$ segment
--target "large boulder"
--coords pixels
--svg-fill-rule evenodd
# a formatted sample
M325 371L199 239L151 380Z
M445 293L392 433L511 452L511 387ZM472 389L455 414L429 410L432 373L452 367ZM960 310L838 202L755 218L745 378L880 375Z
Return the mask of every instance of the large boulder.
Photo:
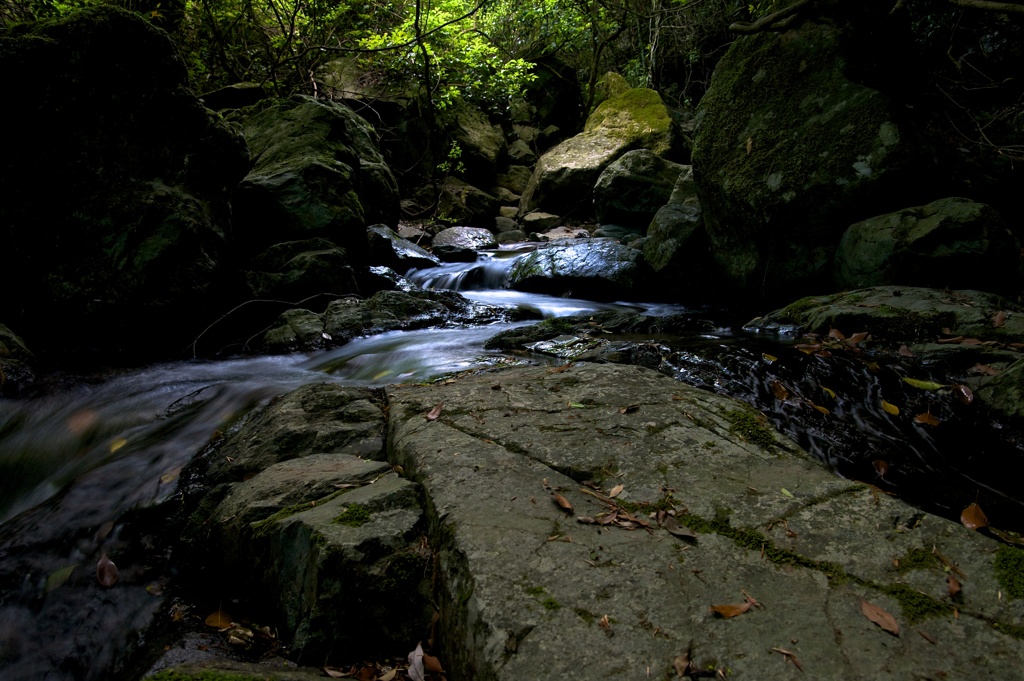
M399 236L396 232L385 225L372 225L367 229L370 248L370 261L373 265L390 267L399 272L406 272L413 268L419 269L433 267L440 264L440 260L426 250L415 243Z
M498 167L504 164L508 153L507 144L500 128L491 123L480 109L465 103L456 112L451 134L460 151L458 158L453 160L462 165L464 176L483 187L493 182L496 176Z
M638 88L628 90L602 103L588 119L583 132L559 144L545 153L537 163L532 177L521 198L520 211L522 215L538 210L564 215L571 213L589 215L592 211L591 201L594 185L603 170L626 152L636 149L647 149L662 157L672 158L678 146L678 136L668 110L657 93L648 89Z
M40 355L58 348L62 354L98 350L111 354L176 352L196 333L196 320L219 307L218 298L230 228L229 192L247 170L245 141L205 109L188 87L185 66L167 35L138 16L102 6L57 22L18 26L3 33L0 66L8 76L6 87L21 104L7 107L9 133L0 140L0 181L6 198L0 204L0 238L4 253L0 276L0 319L14 326ZM66 332L54 333L55 319Z
M510 273L510 286L518 290L557 295L573 295L600 300L635 298L642 294L648 271L638 250L608 239L580 239L575 241L562 240L540 248L517 260Z
M372 127L348 108L336 103L297 96L293 100L269 102L242 122L255 164L239 188L236 200L236 222L240 237L252 252L257 252L275 243L316 238L326 239L347 250L352 263L363 263L368 252L366 226L373 223L398 224L398 194L395 180L375 146Z
M1023 288L1020 244L993 208L964 198L945 198L929 204L871 218L851 225L844 234L835 255L835 281L842 288L858 288L881 285L901 285L956 289L969 288L1016 296Z
M351 265L346 250L325 239L317 238L308 240L284 242L272 245L250 262L247 269L242 272L249 294L254 298L284 299L297 301L321 294L334 296L356 292L358 288L355 271Z
M493 220L500 206L498 199L485 191L455 177L448 177L440 187L436 200L436 215L447 221L480 228L493 224Z
M662 159L646 148L628 152L612 163L601 173L593 190L595 214L599 222L616 224L641 233L645 232L656 212L669 201L684 166Z
M483 249L496 248L498 244L492 232L486 229L478 227L457 226L445 229L435 235L432 244L433 253L443 260L451 262L472 262L478 259L477 252Z
M645 260L654 272L656 284L655 290L659 298L674 300L687 299L700 299L703 303L717 295L714 289L707 286L708 281L713 281L713 265L702 213L693 176L692 166L683 166L667 203L658 209L647 228L647 237L643 242L642 248Z
M724 272L724 282L746 292L773 298L813 286L830 286L832 257L844 230L851 222L944 196L928 146L918 141L911 110L899 98L904 66L912 61L893 51L912 42L906 36L883 33L898 22L889 19L886 3L831 3L815 3L816 16L782 34L767 32L737 39L719 64L697 114L698 125L692 156L707 228L715 255Z

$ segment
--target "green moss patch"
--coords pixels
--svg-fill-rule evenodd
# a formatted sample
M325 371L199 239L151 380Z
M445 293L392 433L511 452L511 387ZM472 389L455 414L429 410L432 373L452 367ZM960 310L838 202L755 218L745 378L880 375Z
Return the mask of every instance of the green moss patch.
M750 409L738 409L727 412L724 416L730 424L729 432L737 435L749 442L757 445L764 449L771 449L777 446L774 432L764 416Z
M1024 598L1024 549L1002 544L997 550L994 563L997 578L1000 586L1010 599L1017 599Z
M340 514L334 519L333 523L353 527L358 527L368 522L371 518L371 510L364 506L359 504L351 504Z

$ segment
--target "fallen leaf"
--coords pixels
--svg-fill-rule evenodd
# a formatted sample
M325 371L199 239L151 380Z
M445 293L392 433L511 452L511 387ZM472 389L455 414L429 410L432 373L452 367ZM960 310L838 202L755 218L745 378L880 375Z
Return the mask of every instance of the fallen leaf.
M927 412L918 415L913 418L914 422L917 423L932 426L936 426L940 425L941 421L929 413Z
M425 675L422 646L418 642L416 649L408 654L408 660L409 664L408 673L410 677L413 681L425 681Z
M745 613L755 606L763 607L758 601L747 594L743 592L746 599L745 603L715 606L710 606L709 609L711 613L725 619L731 618Z
M329 677L334 678L342 678L348 676L348 674L342 671L332 667L324 667L323 670Z
M962 591L962 587L960 583L954 575L950 574L947 579L947 584L949 596L952 598L956 598Z
M879 459L871 461L877 473L880 478L884 478L884 477L888 471L888 465L886 461Z
M685 676L691 675L691 669L692 663L687 653L676 657L673 664L678 677L682 678Z
M789 391L780 381L772 381L770 385L773 394L778 401L786 401L789 396Z
M1024 538L1023 538L1015 533L1014 534L1008 533L991 526L989 526L987 530L998 538L1008 544L1020 546L1024 546Z
M789 491L785 488L781 488L781 493L785 496L792 499L796 497Z
M118 568L104 552L101 556L97 564L96 572L97 580L103 587L108 588L112 587L118 582Z
M388 672L382 676L378 677L377 681L393 681L396 676L398 671L397 667L392 669Z
M861 342L870 338L870 333L866 331L862 332L858 332L846 339L847 344L852 346L856 345Z
M665 518L664 525L665 529L675 536L694 539L698 537L693 531L683 526L672 516L668 516Z
M561 373L565 372L570 369L574 363L570 362L559 366L558 367L550 368L546 371L549 373Z
M836 340L842 341L846 339L846 337L840 330L831 327L828 336Z
M913 352L909 348L909 347L905 345L901 345L898 352L901 356L909 358L914 356Z
M863 599L860 599L862 613L870 620L885 631L895 636L899 636L900 628L894 617L889 613L880 607L873 604Z
M973 403L974 399L973 393L968 386L960 384L956 384L952 386L954 395L964 404L969 405Z
M997 375L1002 372L998 369L986 364L976 363L974 366L967 370L968 373L978 375L985 375L992 376Z
M620 494L624 490L624 485L620 484L614 487L610 490L608 494L609 498L614 498Z
M933 645L937 644L937 640L922 630L917 630L920 635L927 641Z
M766 362L770 364L776 362L778 358L776 356L766 353L762 353L762 359Z
M826 415L830 415L832 413L826 407L815 404L812 402L808 402L812 408Z
M910 378L908 377L902 377L902 380L913 387L923 390L937 390L946 387L945 385L932 381L928 381Z
M969 529L976 530L988 526L988 520L981 508L977 503L973 503L963 510L960 519L962 524Z
M623 407L621 407L618 411L619 414L629 414L634 413L639 410L639 405L634 404Z
M425 653L423 655L423 663L425 670L434 673L443 674L444 670L438 658Z
M127 444L127 440L123 438L119 438L112 441L109 446L109 450L112 454L116 452L122 448Z
M777 647L773 647L771 650L779 653L783 655L786 661L791 661L802 673L803 669L802 666L796 657L795 654L790 651Z
M204 623L208 626L219 629L225 629L230 627L232 623L232 619L230 615L221 610L217 610L206 617Z
M183 468L179 466L173 469L167 473L160 477L160 482L163 484L168 484L178 478Z
M823 393L833 399L834 401L837 397L836 392L831 389L824 386L819 386Z
M898 407L888 402L883 399L881 402L881 406L884 411L892 415L899 415L900 411Z
M601 627L606 629L610 629L611 625L609 618L607 614L604 614L598 623Z
M434 421L439 417L442 412L445 403L438 403L426 414L424 418L429 421Z
M553 492L551 496L553 502L561 508L568 513L573 513L573 506L564 496L557 492Z
M748 138L745 145L747 155L751 154L753 142L752 137L748 137Z
M587 407L586 405L578 402L568 402L567 404L568 408L582 409L586 409Z
M62 586L71 576L77 566L73 564L59 569L51 573L47 578L45 584L45 591L48 593Z
M993 315L991 319L993 328L998 328L1003 327L1007 316L1005 311L998 311Z

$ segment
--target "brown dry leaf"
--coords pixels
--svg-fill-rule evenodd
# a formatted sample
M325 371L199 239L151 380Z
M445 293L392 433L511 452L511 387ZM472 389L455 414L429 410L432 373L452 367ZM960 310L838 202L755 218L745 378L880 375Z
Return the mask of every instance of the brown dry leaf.
M981 508L977 503L973 503L963 510L960 519L962 524L969 529L974 530L980 529L988 526L988 520Z
M962 587L959 581L954 575L950 574L947 579L947 585L950 598L955 598L962 592Z
M773 394L778 401L786 401L789 396L789 390L780 382L776 380L771 382L770 386Z
M964 336L957 336L950 338L944 338L936 339L936 343L941 344L953 344L960 343L964 341Z
M821 344L795 344L793 347L797 349L806 354L812 354L816 352L821 351L822 347Z
M550 368L546 371L549 373L562 373L567 371L573 366L573 362L569 362L569 363L558 366L558 367Z
M894 617L889 613L880 607L873 604L863 599L860 599L862 613L870 620L885 631L895 636L899 636L900 628Z
M639 410L639 405L633 404L623 407L621 407L618 411L619 414L629 414L634 413Z
M872 465L873 465L877 473L880 478L884 478L888 471L888 466L887 462L881 459L877 459L872 461Z
M740 604L735 604L715 606L715 605L708 607L711 613L725 619L735 617L749 611L752 607L757 606L763 607L758 601L747 594L743 592L747 602Z
M989 525L988 530L990 532L998 538L1008 544L1020 546L1024 546L1024 539L1018 535L1008 533Z
M692 663L687 653L675 658L673 665L678 677L683 677L691 674L691 669Z
M748 138L745 145L746 151L747 156L751 153L752 149L753 142L752 137L748 137Z
M675 536L686 538L691 538L695 539L698 536L691 530L683 526L672 516L668 516L665 518L664 525L665 529Z
M848 345L854 346L870 337L870 333L866 331L864 332L858 332L850 336L846 341Z
M793 652L777 647L773 647L771 650L779 653L783 655L785 660L793 662L797 669L803 672L803 668Z
M998 311L991 317L992 324L994 328L998 328L1003 327L1007 316L1005 311Z
M208 626L219 629L225 629L231 626L232 622L232 619L230 615L221 610L217 610L206 617L204 623Z
M104 552L98 562L96 570L97 581L104 587L107 588L113 587L118 581L118 570L116 566Z
M433 421L437 419L442 412L445 403L438 403L425 416L425 419L429 421Z
M604 614L598 623L601 627L609 630L611 626L609 618L607 614Z
M1002 372L998 369L986 364L976 363L974 366L967 370L967 373L978 375L983 375L992 376L997 375Z
M952 386L952 390L955 396L964 404L969 405L973 403L974 399L973 393L968 386L961 384L956 384Z
M836 340L842 341L846 339L846 336L842 332L837 329L830 327L830 332L829 330L828 336Z
M942 422L931 414L927 412L918 415L913 418L914 422L920 424L932 426L938 426Z
M937 640L933 637L922 630L917 630L920 635L927 641L935 646L937 644Z
M620 494L624 490L624 485L620 484L614 487L610 490L608 494L609 498L614 498Z
M434 656L424 653L423 656L423 664L426 671L441 674L445 673L443 668L438 658Z
M901 345L899 349L899 355L909 358L914 356L913 352L911 351L909 347L905 345Z
M571 514L574 510L572 505L564 496L557 492L552 492L551 498L553 502L566 512Z

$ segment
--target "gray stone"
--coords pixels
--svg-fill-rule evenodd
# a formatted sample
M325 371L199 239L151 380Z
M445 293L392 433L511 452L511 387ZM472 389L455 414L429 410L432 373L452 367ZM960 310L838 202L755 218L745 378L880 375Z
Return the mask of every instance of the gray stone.
M520 196L514 193L510 190L504 187L496 186L491 193L497 200L499 202L503 204L513 204L519 201ZM518 213L518 209L516 209L516 214Z
M522 194L520 214L540 210L562 214L573 212L584 215L592 212L591 200L593 187L602 171L610 164L628 151L641 148L648 149L661 157L671 158L679 144L674 124L660 96L652 90L639 88L628 90L602 103L590 116L582 133L566 140L544 153L537 164L529 184Z
M645 233L656 212L669 201L681 173L688 167L662 159L647 149L639 149L626 153L605 168L600 175L593 189L595 214L600 223L616 223L632 228L641 233Z
M451 677L488 679L579 678L621 679L675 678L678 658L688 654L696 667L742 678L792 678L801 674L778 648L795 655L806 675L824 679L906 679L920 673L965 680L982 675L1018 679L1024 677L1012 661L1024 654L1024 644L1009 633L1024 624L1024 601L1007 599L993 565L996 545L991 539L833 475L769 427L763 417L741 403L681 384L641 367L583 364L558 372L533 367L460 379L445 385L389 387L391 456L423 486L430 535L437 555L442 660ZM964 575L962 599L954 612L940 559L916 565L909 560L920 553L940 556ZM884 632L861 613L861 598L890 612L903 630L898 637ZM746 593L764 604L729 620L713 617L709 607L744 602ZM658 523L668 511L694 538L676 537ZM430 422L422 416L439 402L445 405L440 417ZM552 498L556 491L574 507L568 514Z
M513 130L517 138L525 143L530 144L537 140L540 132L536 127L515 123L517 124L513 124Z
M643 245L644 258L655 273L658 288L663 292L671 292L673 299L701 298L702 302L713 296L714 292L707 287L705 283L714 279L714 269L691 166L685 166L680 174L667 204L658 209L647 228L647 238Z
M470 262L475 261L479 250L493 248L497 246L494 235L490 230L477 227L458 226L445 229L434 236L432 247L434 254L447 262L464 261Z
M320 294L339 295L358 291L358 285L348 252L327 239L316 239L276 243L251 260L242 275L252 297L300 300Z
M595 299L617 299L636 296L645 282L646 272L639 251L607 239L580 239L570 242L562 240L538 249L517 261L510 272L509 281L514 289L557 295L565 295L574 291Z
M518 215L518 206L502 206L499 210L499 215L504 218L512 219L516 219Z
M469 104L463 104L455 115L455 124L450 134L461 150L461 155L458 160L465 168L465 176L477 183L482 179L490 181L495 178L498 166L504 163L508 151L504 137L499 126L493 125L481 110Z
M515 230L519 227L518 226L515 220L511 218L503 217L500 216L495 219L495 233L498 234Z
M437 214L448 220L475 227L483 227L489 224L498 210L499 202L494 196L455 177L449 177L442 186L440 194L437 199Z
M531 231L541 232L558 226L561 220L560 216L540 211L535 211L522 216L521 223L525 231Z
M528 185L533 172L529 167L518 165L511 165L505 173L499 175L497 179L498 185L506 188L517 195L521 195L525 190Z
M374 225L367 228L370 252L370 262L375 265L388 266L397 271L406 272L413 268L419 269L433 267L440 264L440 260L425 249L399 235L385 225Z
M875 217L851 225L843 235L835 255L835 281L840 288L858 288L881 285L898 285L955 289L968 288L1015 296L1023 289L1019 242L1008 229L998 213L988 206L963 198L946 198L925 205Z
M523 165L529 165L534 163L537 158L536 154L527 142L520 139L515 141L508 149L509 158L511 162Z
M518 243L523 242L527 240L527 235L524 231L517 229L508 230L500 232L497 236L497 240L499 244Z
M307 351L323 347L327 338L324 334L324 324L322 316L305 309L294 309L283 312L274 325L263 337L263 347L265 351L272 353L289 353L299 351Z

